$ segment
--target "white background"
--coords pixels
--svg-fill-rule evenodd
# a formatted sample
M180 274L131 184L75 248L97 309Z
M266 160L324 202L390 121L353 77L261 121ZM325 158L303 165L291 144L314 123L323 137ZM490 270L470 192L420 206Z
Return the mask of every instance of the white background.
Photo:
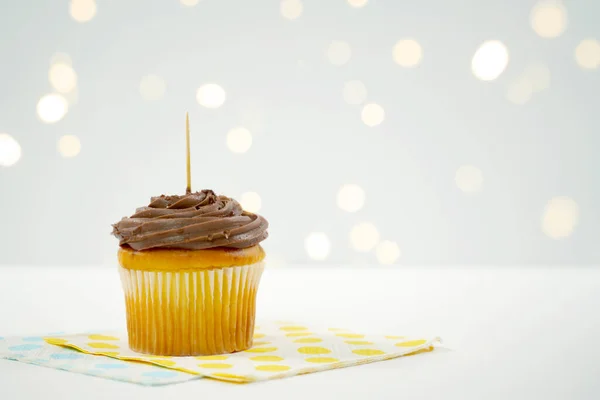
M185 7L175 0L98 1L96 14L89 22L79 23L69 15L69 1L0 0L0 133L10 134L20 145L23 157L11 167L0 167L0 264L114 265L116 240L110 236L110 225L161 193L182 193L185 187L183 113L191 112L194 188L210 188L238 199L243 192L256 191L262 199L261 213L271 222L271 237L264 243L271 257L289 264L311 262L303 245L309 232L324 232L332 243L327 262L361 265L378 263L373 252L356 252L347 238L353 225L363 222L373 223L382 239L396 241L403 253L398 261L410 265L588 265L600 262L596 243L600 224L598 180L599 69L582 69L575 59L575 49L583 39L600 37L597 1L567 1L563 10L564 31L555 38L543 38L530 27L534 0L480 1L423 0L419 1L371 0L362 8L352 8L347 1L303 0L303 12L295 21L282 17L279 0L202 0L194 7ZM56 52L68 53L77 76L78 99L63 119L53 124L43 123L35 113L39 98L54 91L47 78L51 59ZM484 82L474 76L470 64L478 47L486 40L502 40L509 52L508 68L494 81ZM543 64L550 72L549 86L520 106L509 101L506 94L530 64ZM541 220L548 200L564 195L576 202L576 211L553 223L566 226L567 237L556 241L543 234ZM360 79L368 89L364 103L377 103L386 111L382 124L371 128L361 121L361 106L343 102L344 83ZM394 62L391 51L398 40L411 37L422 46L422 60L416 68L403 68ZM348 183L361 185L367 197L363 208L353 214L340 210L335 202L339 188ZM227 101L218 109L205 109L196 102L196 89L211 81L224 87ZM465 193L456 186L455 174L461 165L475 165L484 176L479 192ZM252 132L252 146L245 154L234 154L226 147L226 132L240 125ZM150 74L160 76L167 88L157 101L145 101L140 92L141 79ZM352 51L348 62L339 66L331 64L326 53L332 41L345 41ZM77 135L82 151L75 158L63 158L56 149L62 135Z

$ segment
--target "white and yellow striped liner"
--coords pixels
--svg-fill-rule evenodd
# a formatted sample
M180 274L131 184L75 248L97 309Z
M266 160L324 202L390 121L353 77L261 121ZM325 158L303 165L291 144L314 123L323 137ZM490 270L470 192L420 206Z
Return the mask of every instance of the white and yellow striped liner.
M176 356L224 354L251 348L254 329L256 293L264 266L262 261L256 264L210 269L184 270L179 272L153 271L119 268L126 301L127 323L130 348L136 352L150 354L166 354Z
M348 367L431 351L435 343L440 339L436 337L408 337L392 335L377 335L357 333L342 329L308 326L285 322L261 322L254 335L254 345L250 349L232 354L192 357L173 357L151 356L137 353L129 349L125 334L103 333L59 336L45 339L50 343L74 348L86 353L106 356L128 361L140 361L196 375L232 382L243 383L288 377L338 368Z

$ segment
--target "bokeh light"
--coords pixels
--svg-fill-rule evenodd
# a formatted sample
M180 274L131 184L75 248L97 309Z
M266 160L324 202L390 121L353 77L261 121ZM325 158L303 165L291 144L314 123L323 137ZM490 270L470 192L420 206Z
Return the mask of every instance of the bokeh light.
M353 184L344 184L339 190L337 196L337 204L339 208L345 211L350 212L355 212L359 210L364 206L365 200L365 191L359 185Z
M515 104L520 105L524 104L529 101L532 97L533 91L533 87L532 82L525 78L519 78L510 84L507 90L506 97L509 101Z
M523 74L523 77L528 80L531 84L533 92L539 92L549 88L551 80L551 73L547 66L543 64L539 63L534 63L527 65Z
M540 37L547 38L554 38L560 36L565 30L567 26L567 13L565 8L560 1L552 0L542 0L535 4L531 11L530 18L531 27Z
M305 249L309 257L314 260L325 260L328 256L330 252L331 247L331 243L329 237L325 233L321 232L311 232L305 239L304 246L305 244Z
M96 14L97 10L97 6L95 0L71 0L70 7L70 14L73 19L78 22L82 23L90 21Z
M472 165L463 165L457 169L455 176L455 182L458 188L464 192L469 193L479 192L482 188L483 182L483 176L482 171L478 168Z
M245 128L241 127L237 127L232 129L228 132L226 141L228 149L235 153L243 153L247 152L250 148L252 144L252 136L250 132Z
M145 76L141 80L139 89L141 95L144 100L150 101L154 101L158 100L163 97L166 91L166 84L163 78L159 76L150 74Z
M81 145L80 141L78 137L73 135L64 135L59 139L58 144L58 151L62 157L69 158L75 157L79 154L81 149Z
M478 79L486 81L494 80L499 77L506 68L508 64L509 58L508 50L502 42L494 40L484 42L478 49L473 56L471 65L473 73Z
M378 231L373 224L368 222L356 224L351 230L350 233L350 243L354 249L360 252L367 252L371 250L378 244L380 236Z
M303 10L303 6L302 1L298 0L282 0L280 4L280 10L281 14L284 18L292 20L296 19L301 16Z
M390 265L396 262L400 258L401 252L399 246L394 242L387 240L383 240L385 241L380 242L375 249L375 253L378 260L380 264L386 265Z
M15 164L20 160L21 156L21 147L19 143L11 135L4 133L0 133L0 167L9 167Z
M224 89L217 84L211 83L209 84L205 84L198 88L196 95L197 102L201 105L207 108L213 109L218 108L223 105L226 99L226 93Z
M579 208L576 202L572 198L561 196L552 198L547 204L542 216L542 231L548 236L554 239L559 239L567 237L572 234L579 218Z
M373 127L378 125L382 123L385 117L385 112L383 108L379 105L375 103L369 103L364 106L361 113L361 118L364 123L368 126Z
M65 116L68 111L68 103L66 99L61 95L57 94L49 94L44 96L38 101L37 106L37 113L40 119L44 122L49 124L57 122L61 120Z
M349 5L355 8L360 8L365 6L368 2L368 0L347 0Z
M399 65L403 67L410 68L415 67L421 63L422 57L422 49L419 43L412 39L403 39L398 41L395 45L393 49L393 58L395 62Z
M344 84L343 93L343 98L345 102L349 104L354 105L362 104L366 100L367 94L367 89L363 82L356 80L352 80L354 81L349 81Z
M243 209L249 212L254 213L258 212L260 209L262 204L261 197L255 192L246 192L241 195L240 199L240 203Z
M196 6L199 2L199 0L180 0L180 3L184 6L191 7Z
M54 89L61 93L66 93L70 92L76 88L77 82L77 76L71 65L67 64L59 63L54 63L50 68L48 76L49 76L49 80Z
M600 43L595 39L585 39L579 43L575 50L575 58L577 63L581 68L586 69L597 69L600 65Z
M351 50L350 45L346 42L337 40L333 40L330 44L327 50L327 57L330 63L334 65L339 66L346 64L350 60L351 56Z

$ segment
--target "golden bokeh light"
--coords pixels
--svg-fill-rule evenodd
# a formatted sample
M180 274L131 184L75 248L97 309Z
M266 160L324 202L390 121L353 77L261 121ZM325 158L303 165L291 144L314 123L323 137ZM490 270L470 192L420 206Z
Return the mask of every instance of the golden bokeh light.
M353 184L344 184L339 190L337 196L337 204L339 208L345 211L350 212L355 212L359 210L364 206L365 200L365 191L359 185Z
M579 208L576 202L572 198L561 196L552 198L547 204L543 213L541 223L542 231L548 236L554 239L561 239L570 236L573 232L579 218Z
M366 100L367 94L367 89L363 82L356 80L352 80L354 81L349 81L344 84L343 93L343 98L346 103L353 105L357 105L362 104Z
M483 185L483 176L482 171L478 168L472 165L463 165L457 169L455 176L455 182L458 188L464 192L468 193L472 193L477 192L481 190Z
M72 91L76 88L77 82L77 75L73 69L70 64L56 63L51 65L48 76L51 84L55 90L61 93L68 93Z
M356 225L352 228L349 235L351 244L354 249L360 252L367 252L371 250L378 244L380 236L378 231L373 224L368 222L364 222Z
M316 260L325 260L328 256L330 252L331 247L331 243L329 237L325 233L321 232L311 232L305 239L304 243L306 252L311 259Z
M240 203L243 209L248 212L255 213L259 211L261 207L262 203L261 198L256 192L246 192L241 195L240 199Z
M17 140L10 135L5 133L0 133L0 167L9 167L15 164L20 160L22 152L21 151L21 147Z
M180 0L180 3L184 6L191 7L196 6L199 2L199 0Z
M70 5L70 14L73 19L78 22L82 23L87 22L94 18L96 14L97 10L97 6L95 0L71 0Z
M379 105L375 103L369 103L364 106L361 113L361 119L367 126L372 127L376 126L382 123L385 117L385 112L383 108Z
M210 84L205 84L198 88L196 95L197 102L201 105L207 108L213 109L221 107L224 103L226 99L226 92L222 87L217 84L209 83Z
M388 240L384 240L377 245L375 249L375 253L378 260L380 264L386 265L390 265L395 263L400 257L401 253L400 249L397 243Z
M347 0L349 5L355 8L361 8L365 6L368 2L368 0Z
M506 47L502 42L495 40L485 42L478 48L473 57L471 65L473 74L479 79L485 81L489 81L497 79L504 71L508 65L509 57L508 49Z
M245 128L241 127L237 127L232 129L228 132L226 141L228 149L235 153L246 153L250 148L252 144L252 136L250 132Z
M327 50L327 57L330 63L337 66L341 66L345 64L350 60L351 56L351 50L350 45L346 42L337 40L333 40L330 44Z
M549 88L551 80L551 73L549 69L546 65L539 63L532 63L527 65L522 76L531 83L532 88L533 92L539 92Z
M77 156L80 152L81 148L81 144L79 138L73 135L64 135L59 139L58 144L58 151L61 156L65 158L71 158Z
M540 37L547 38L554 38L560 36L565 30L567 26L567 13L565 8L561 2L556 0L541 0L532 8L530 16L530 23L532 28Z
M68 103L66 99L61 95L57 94L49 94L44 96L38 101L37 106L37 113L39 118L44 122L49 124L58 122L65 116L68 111Z
M301 0L282 0L280 4L280 11L282 16L287 19L292 20L296 19L300 17L303 11L303 5Z
M422 59L422 49L419 43L412 39L403 39L398 41L395 45L393 49L393 58L395 62L399 65L403 67L410 68L415 67L419 65Z
M159 76L150 74L142 77L139 88L140 92L143 99L149 101L154 101L158 100L163 97L166 91L166 84L163 78Z
M575 50L575 59L577 63L581 68L586 69L597 69L600 65L600 43L595 39L585 39L580 42L577 46Z
M507 90L506 94L506 98L511 102L518 105L522 105L528 102L532 98L533 92L533 86L531 82L527 79L522 77L516 80L510 84Z

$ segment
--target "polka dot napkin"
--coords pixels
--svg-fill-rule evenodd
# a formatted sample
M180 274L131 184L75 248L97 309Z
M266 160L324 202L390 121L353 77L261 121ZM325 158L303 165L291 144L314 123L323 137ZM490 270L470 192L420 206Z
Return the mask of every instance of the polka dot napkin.
M145 385L162 385L187 381L200 378L199 376L158 367L149 364L125 362L121 360L87 354L70 348L51 345L45 342L42 336L29 336L25 337L0 337L0 359L6 359L66 371L120 381Z
M68 335L59 335L46 339L47 343L76 349L84 353L108 357L125 361L137 361L192 375L207 377L225 381L243 383L280 378L369 363L434 350L433 346L439 339L435 337L412 337L363 334L335 328L320 328L290 323L261 323L255 330L254 346L246 351L225 355L190 357L175 357L151 356L133 352L128 348L126 335L101 332L90 334Z

